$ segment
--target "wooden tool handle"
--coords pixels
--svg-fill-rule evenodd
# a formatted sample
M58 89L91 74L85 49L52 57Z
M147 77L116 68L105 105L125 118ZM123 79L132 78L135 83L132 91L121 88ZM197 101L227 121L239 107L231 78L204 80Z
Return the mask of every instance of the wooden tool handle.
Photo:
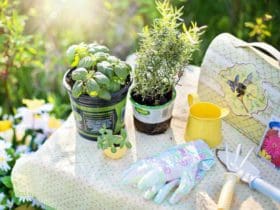
M225 182L221 191L221 192L218 203L218 210L230 210L230 208L233 196L236 183L239 181L239 177L237 174L233 173L225 173Z

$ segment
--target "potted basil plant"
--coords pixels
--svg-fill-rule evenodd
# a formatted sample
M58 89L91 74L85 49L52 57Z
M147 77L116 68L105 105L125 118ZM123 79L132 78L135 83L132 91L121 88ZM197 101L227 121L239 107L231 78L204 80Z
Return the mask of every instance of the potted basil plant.
M145 27L141 35L140 40L139 49L136 55L136 64L133 73L133 77L134 83L130 92L130 99L133 105L134 119L134 123L137 130L151 135L161 133L167 130L170 125L174 101L176 96L175 86L182 75L183 69L189 62L194 51L198 50L200 42L199 37L203 32L202 27L198 28L194 22L191 27L187 28L181 20L182 12L182 8L178 9L171 6L168 0L162 1L156 1L157 9L161 15L161 18L155 19L151 28Z
M123 157L125 155L126 151L132 147L131 143L128 141L127 136L126 130L122 128L119 134L114 135L112 131L113 130L108 129L104 126L99 131L101 135L97 137L97 143L98 149L102 149L105 156L106 156L112 159L119 159Z
M114 133L118 133L124 125L124 117L127 93L131 82L130 77L131 67L127 64L114 56L110 55L107 47L96 43L88 44L81 43L77 45L73 45L69 47L66 53L71 67L65 74L63 79L63 83L69 95L78 133L87 139L96 141L101 127L105 124L106 128L112 129Z

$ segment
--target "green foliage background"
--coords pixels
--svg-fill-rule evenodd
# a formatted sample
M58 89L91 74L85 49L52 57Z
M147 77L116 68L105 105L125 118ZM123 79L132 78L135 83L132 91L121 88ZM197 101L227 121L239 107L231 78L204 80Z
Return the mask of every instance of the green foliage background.
M65 53L68 46L75 43L97 41L111 48L113 54L123 59L137 49L138 33L142 31L143 26L151 24L152 20L160 15L156 12L154 0L82 0L78 1L72 0L44 0L40 1L32 0L26 0L17 2L13 0L0 0L0 106L3 106L6 113L13 113L15 109L20 106L22 98L42 98L55 104L55 113L58 117L65 118L70 112L68 97L62 86L62 77L67 68ZM193 64L200 65L207 47L213 38L220 33L227 32L247 41L263 40L275 47L279 50L280 46L280 0L249 0L245 1L239 0L213 0L209 1L203 0L171 0L172 4L177 7L184 6L183 19L188 26L191 21L196 21L200 27L205 24L208 28L202 38L201 50L193 55ZM259 34L252 35L253 29L245 26L245 22L250 22ZM266 20L265 14L272 15L272 20Z

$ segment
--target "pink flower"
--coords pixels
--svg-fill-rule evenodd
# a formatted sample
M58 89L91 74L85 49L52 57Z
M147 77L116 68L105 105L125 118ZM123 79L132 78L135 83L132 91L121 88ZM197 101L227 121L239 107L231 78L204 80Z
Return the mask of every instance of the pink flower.
M262 148L270 155L271 155L272 159L271 159L274 164L278 167L280 167L280 138L278 135L278 131L276 130L270 129L266 134Z
M280 156L276 156L278 157L272 158L272 163L275 164L275 165L278 169L280 166Z

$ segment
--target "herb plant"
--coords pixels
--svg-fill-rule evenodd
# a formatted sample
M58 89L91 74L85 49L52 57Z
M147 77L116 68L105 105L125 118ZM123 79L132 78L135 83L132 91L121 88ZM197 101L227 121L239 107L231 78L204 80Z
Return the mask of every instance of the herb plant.
M183 67L185 67L189 62L194 51L198 50L200 41L199 38L202 33L202 28L198 28L194 22L190 28L187 28L181 19L183 6L179 9L173 8L170 4L168 0L162 1L156 1L157 9L161 15L161 18L155 19L151 28L145 27L141 35L139 51L137 53L137 58L136 67L134 71L134 88L133 90L134 94L142 96L143 101L148 98L153 100L155 105L159 105L159 99L164 96L165 93L172 91L177 79L179 79L182 74ZM179 29L182 28L182 33Z
M97 143L98 149L100 149L104 150L108 148L110 148L110 149L112 153L116 153L118 147L121 148L125 147L129 149L132 147L131 143L128 141L127 136L125 129L121 129L120 135L114 135L112 132L112 130L108 129L104 126L99 130L100 135L101 134L97 139Z
M39 34L26 34L27 29L26 24L28 19L28 15L22 15L19 6L20 1L16 0L11 1L5 0L0 0L0 88L0 103L3 108L5 113L14 114L16 107L20 105L23 97L31 98L34 97L46 97L47 87L43 90L37 87L44 87L43 82L44 84L45 73L42 71L45 69L43 64L45 52L44 44L42 38ZM38 75L40 75L40 80L38 79Z
M82 43L78 45L73 45L69 47L66 53L71 67L76 68L72 71L71 78L74 83L72 89L72 93L73 97L77 98L83 94L87 94L92 97L98 97L105 100L111 100L111 94L120 90L122 86L126 84L131 68L128 64L109 54L109 50L106 46L95 44L97 43L87 44Z

